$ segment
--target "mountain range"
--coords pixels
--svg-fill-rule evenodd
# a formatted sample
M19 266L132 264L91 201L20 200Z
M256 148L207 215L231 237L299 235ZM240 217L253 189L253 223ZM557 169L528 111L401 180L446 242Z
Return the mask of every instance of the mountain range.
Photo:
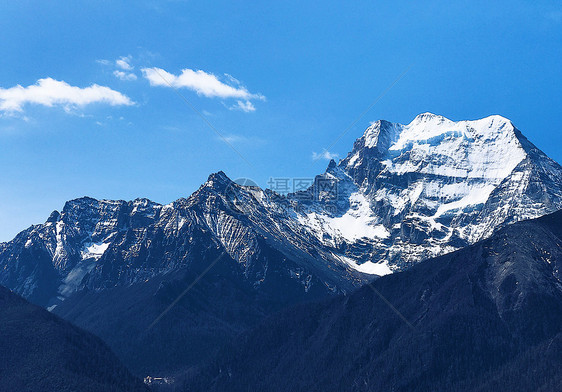
M191 196L163 205L142 198L131 201L98 200L86 197L67 202L60 212L54 211L44 224L35 225L18 234L12 241L0 244L0 283L22 296L104 339L120 358L136 375L184 375L203 362L212 359L224 346L241 334L258 327L263 320L285 308L312 301L345 301L356 290L383 275L393 275L380 282L394 281L397 272L425 271L426 262L413 269L421 261L453 252L484 240L511 223L538 217L562 209L562 168L531 143L509 120L495 115L480 120L456 122L425 112L406 125L380 121L373 123L355 143L350 153L338 163L332 161L307 189L285 195L232 181L223 172L215 173Z

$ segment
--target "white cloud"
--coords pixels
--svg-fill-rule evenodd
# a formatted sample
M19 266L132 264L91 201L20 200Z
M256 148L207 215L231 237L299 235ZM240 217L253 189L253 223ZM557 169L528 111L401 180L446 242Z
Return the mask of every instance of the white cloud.
M332 153L326 150L325 150L321 153L312 152L312 159L315 160L322 160L320 159L329 160L336 159L339 157L337 153Z
M248 101L242 101L238 100L235 105L234 105L228 108L231 110L240 110L246 112L246 113L255 111L256 109L252 102Z
M113 73L114 76L121 80L128 81L138 80L136 74L128 72L121 71L119 70L115 70Z
M121 69L127 71L131 71L134 67L130 64L132 60L132 56L128 55L130 56L122 56L118 59L115 62L116 66Z
M67 111L74 107L82 107L89 104L98 103L104 103L112 106L127 105L133 105L134 103L130 98L123 94L108 87L92 84L91 86L83 88L72 86L65 82L56 80L51 78L44 78L38 80L36 84L25 87L19 85L5 89L0 87L0 111L11 113L23 111L23 106L27 104L36 104L51 107L57 105L63 106Z
M133 81L138 79L137 75L132 72L135 67L131 63L133 57L130 55L126 56L122 56L114 61L110 61L105 59L97 60L95 61L103 66L110 67L115 67L113 74L118 79L125 81Z
M252 136L246 136L234 134L227 134L221 137L217 137L216 140L221 141L225 141L230 144L250 144L255 147L264 144L266 141L260 138Z
M224 137L220 138L220 139L225 141L229 143L235 143L248 140L246 138L238 135L225 135Z
M248 101L254 99L265 100L264 95L250 93L245 87L241 86L235 87L222 82L213 74L201 70L183 69L180 75L177 76L159 68L143 68L142 71L144 76L152 86L159 86L190 89L200 95L211 98L234 98ZM228 77L231 82L233 77Z

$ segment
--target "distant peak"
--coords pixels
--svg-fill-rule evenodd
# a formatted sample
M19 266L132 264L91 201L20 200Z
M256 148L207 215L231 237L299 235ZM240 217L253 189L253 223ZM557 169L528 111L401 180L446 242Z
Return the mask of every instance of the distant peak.
M443 117L443 116L430 112L424 112L417 115L416 118L430 118L439 117Z
M208 178L207 182L227 182L229 183L233 181L222 171L218 171L218 172L210 174Z
M490 116L483 118L479 120L473 120L476 121L486 121L492 124L496 123L497 124L502 124L507 123L512 125L512 121L507 118L500 115L490 115Z
M507 118L500 115L492 115L485 117L473 120L466 120L454 121L444 116L428 112L424 112L416 116L410 124L411 125L423 123L433 122L442 123L446 122L449 123L479 123L502 124L507 123L511 124L511 121Z
M70 208L72 208L76 206L91 205L92 205L99 202L97 201L99 200L86 196L78 198L74 199L73 199L66 202L64 208L63 206L63 211L67 211Z
M70 200L69 202L78 203L86 203L97 202L98 200L94 198L88 196L84 196L82 197Z
M51 222L52 223L57 221L60 216L60 213L56 210L54 210L50 215L48 219L47 218L47 222Z
M379 120L372 123L370 127L366 130L362 138L364 142L365 147L370 148L377 147L382 150L385 150L396 137L399 132L396 128L396 124L394 124L385 120Z
M210 174L208 178L203 187L210 188L217 190L226 188L234 182L222 171L218 171L218 172Z
M158 204L147 198L137 198L133 200L132 204L136 206L141 206L158 205Z
M428 112L425 112L420 114L415 117L411 124L416 123L431 122L436 121L441 122L450 121L452 121L447 118L441 115L436 114Z

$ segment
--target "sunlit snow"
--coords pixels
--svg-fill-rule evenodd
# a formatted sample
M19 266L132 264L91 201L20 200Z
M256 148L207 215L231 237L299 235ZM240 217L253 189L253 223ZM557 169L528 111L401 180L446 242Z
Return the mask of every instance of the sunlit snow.
M87 259L92 258L98 260L106 251L110 244L101 242L99 243L90 243L86 244L81 252L82 259Z
M350 208L344 215L334 217L314 212L310 213L305 216L299 216L299 220L304 224L315 229L316 233L321 236L325 233L329 234L333 237L342 237L350 243L362 238L387 238L390 234L386 228L381 224L377 223L376 219L373 215L368 201L364 195L360 193L355 193L350 196Z

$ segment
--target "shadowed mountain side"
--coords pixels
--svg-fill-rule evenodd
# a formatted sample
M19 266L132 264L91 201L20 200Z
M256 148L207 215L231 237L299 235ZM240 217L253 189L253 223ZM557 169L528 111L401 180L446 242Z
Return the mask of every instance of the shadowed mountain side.
M105 344L100 339L39 307L31 304L0 285L0 391L56 392L69 391L94 392L107 392L144 391L148 390L142 381L132 376Z
M267 315L295 303L325 297L327 292L318 284L313 284L308 292L303 292L301 285L289 276L284 276L278 269L286 268L290 262L277 252L263 244L261 248L269 266L268 274L278 275L277 279L267 280L257 291L251 283L241 277L237 263L216 247L201 252L202 258L196 261L189 267L124 287L116 287L98 292L85 290L76 293L54 309L55 313L99 336L107 342L121 359L138 375L161 375L172 376L205 360L219 348L243 331L254 326ZM176 299L180 300L150 328L152 324ZM216 263L204 274L212 262Z
M348 297L342 296L319 303L302 305L273 316L223 350L186 385L187 391L236 391L259 390L280 391L318 391L335 390L358 391L499 391L559 390L562 385L562 353L560 349L562 325L562 291L560 268L562 261L562 211L539 219L517 223L501 230L490 238L462 250L421 263L407 271L380 278L370 286L363 287ZM407 326L374 290L382 294L414 327Z

